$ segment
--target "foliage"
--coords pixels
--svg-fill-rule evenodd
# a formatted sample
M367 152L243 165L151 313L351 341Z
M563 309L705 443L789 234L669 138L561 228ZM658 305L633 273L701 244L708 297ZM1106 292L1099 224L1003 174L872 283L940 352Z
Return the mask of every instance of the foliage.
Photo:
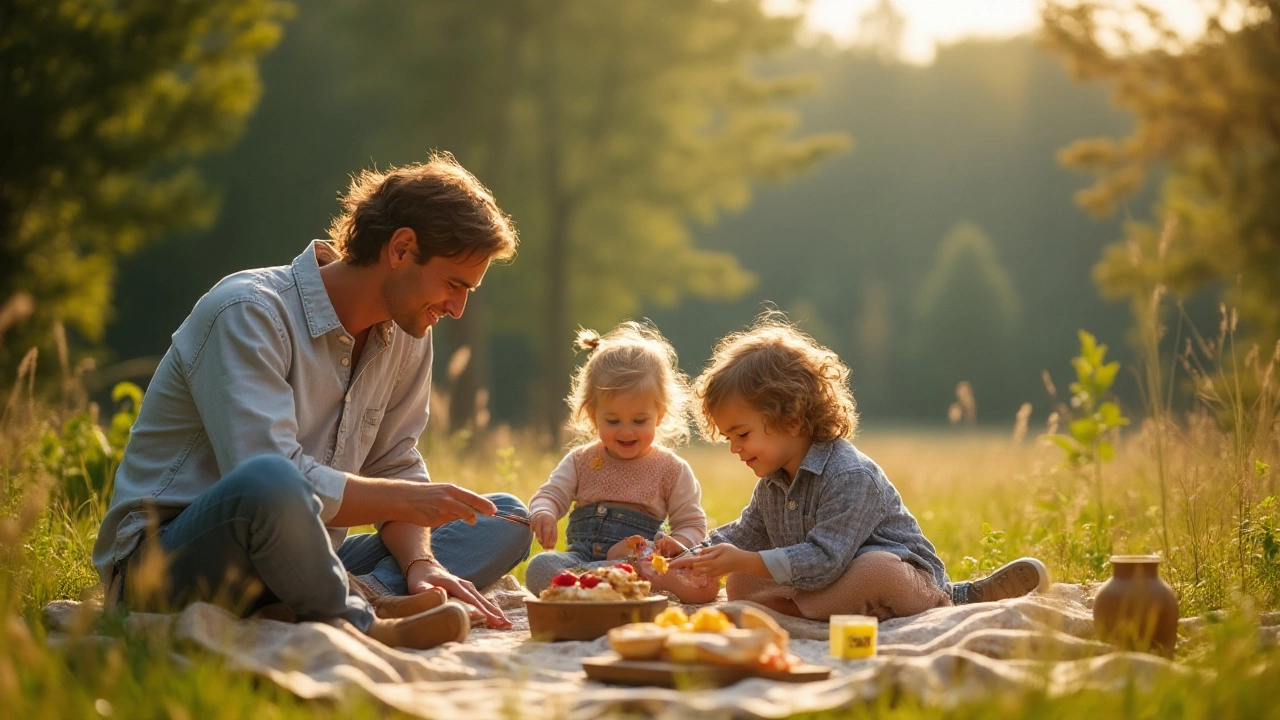
M1015 364L1014 343L1020 312L1018 295L1007 272L1001 265L991 239L973 223L962 222L954 225L939 245L933 265L921 283L914 316L911 351L920 392L929 394L920 402L930 402L940 409L945 406L950 391L960 381L969 382L980 396L1004 382Z
M1075 467L1092 466L1114 459L1115 449L1111 436L1116 429L1130 425L1130 420L1122 414L1119 405L1108 397L1120 367L1119 361L1106 362L1107 345L1098 345L1095 337L1082 329L1079 333L1080 355L1072 359L1072 365L1076 372L1076 381L1071 383L1070 414L1068 418L1068 434L1050 434L1047 439L1062 449L1069 464Z
M143 397L143 392L135 383L119 383L112 391L112 398L119 408L112 416L106 430L98 426L96 406L75 413L65 420L58 431L48 427L43 433L36 461L42 464L42 470L52 475L60 499L69 513L79 515L88 512L100 516L105 510L102 503L111 497L115 470L121 460Z
M1154 170L1168 168L1154 223L1126 222L1125 241L1108 248L1094 275L1104 292L1112 296L1148 298L1147 286L1160 283L1183 298L1199 289L1222 287L1257 335L1268 342L1280 336L1280 216L1274 196L1280 184L1280 128L1275 109L1280 106L1280 8L1271 0L1228 0L1211 9L1202 33L1189 39L1177 34L1166 14L1154 9L1123 13L1102 2L1047 2L1043 7L1046 45L1065 57L1077 78L1110 83L1114 101L1134 115L1137 124L1125 139L1097 138L1077 141L1060 153L1064 164L1097 174L1097 183L1077 195L1077 202L1095 214L1108 214L1139 189ZM1173 219L1180 229L1175 238L1161 238L1155 227Z
M35 299L34 317L0 347L0 368L10 369L36 339L49 338L52 325L60 319L92 340L100 340L108 317L116 261L162 233L209 224L216 202L191 165L191 160L234 139L259 96L256 60L276 43L288 6L279 0L137 0L123 4L98 0L11 0L0 11L0 128L0 167L0 303L20 292Z

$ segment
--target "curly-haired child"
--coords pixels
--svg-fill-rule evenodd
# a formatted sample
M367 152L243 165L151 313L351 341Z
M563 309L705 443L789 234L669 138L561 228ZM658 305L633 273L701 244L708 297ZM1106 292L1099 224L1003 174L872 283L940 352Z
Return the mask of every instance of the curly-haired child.
M526 584L535 595L545 589L556 574L573 567L609 564L635 551L654 537L656 552L669 556L679 553L679 543L693 546L706 538L707 520L701 505L701 489L689 465L667 447L689 439L688 379L678 368L674 349L652 325L627 321L602 337L590 330L580 331L577 345L591 354L575 375L567 402L571 410L569 421L580 443L569 452L530 501L530 523L542 547L554 548L558 538L557 522L574 506L566 529L567 552L542 552L531 559L526 570ZM661 575L642 565L634 569L652 582L654 590L671 592L685 602L699 603L711 601L719 590L718 583L682 571ZM665 520L671 528L667 535L658 532Z
M856 407L848 383L849 370L837 356L789 323L780 312L763 313L750 328L719 341L709 367L694 383L700 427L707 440L728 440L729 448L758 478L752 498L738 519L716 529L697 555L674 560L670 566L713 577L725 575L729 600L750 600L785 614L823 620L834 614L864 614L886 619L916 614L930 608L1020 596L1049 584L1044 565L1033 558L1018 559L979 581L952 584L934 548L881 468L849 442L857 427Z

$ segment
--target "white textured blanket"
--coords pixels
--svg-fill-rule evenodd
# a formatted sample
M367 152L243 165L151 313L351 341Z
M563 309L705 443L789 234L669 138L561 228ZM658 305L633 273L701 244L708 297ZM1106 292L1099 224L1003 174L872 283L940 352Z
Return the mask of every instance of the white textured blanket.
M350 629L314 623L289 624L266 620L240 620L211 605L196 604L177 615L132 614L127 621L133 631L169 633L181 645L192 644L224 656L230 668L263 676L304 698L339 698L362 691L393 708L425 718L593 718L613 711L680 718L690 715L784 717L794 713L844 707L891 693L943 704L973 700L1004 691L1039 688L1056 695L1088 688L1121 688L1127 681L1144 685L1161 673L1190 672L1177 664L1147 655L1120 652L1090 639L1093 627L1085 587L1055 584L1048 594L1001 602L940 609L880 624L880 655L870 660L840 661L828 657L827 624L780 617L793 637L792 650L807 662L835 667L830 680L796 685L752 679L718 690L680 691L657 688L610 687L586 681L580 658L607 653L607 641L540 643L529 640L523 600L527 592L509 577L486 591L516 623L509 631L474 630L468 641L419 653L389 649ZM54 639L84 625L85 613L78 603L58 602L45 608Z

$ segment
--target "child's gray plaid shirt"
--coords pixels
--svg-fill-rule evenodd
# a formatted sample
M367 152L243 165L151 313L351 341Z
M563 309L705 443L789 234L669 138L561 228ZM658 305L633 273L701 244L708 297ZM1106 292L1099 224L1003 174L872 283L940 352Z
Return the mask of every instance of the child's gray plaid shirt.
M775 582L810 591L828 586L842 575L855 557L871 551L887 551L930 573L938 587L950 593L950 582L943 563L881 468L845 439L815 443L810 447L792 483L787 483L783 470L759 479L750 502L738 519L714 529L707 544L730 543L741 549L759 552Z

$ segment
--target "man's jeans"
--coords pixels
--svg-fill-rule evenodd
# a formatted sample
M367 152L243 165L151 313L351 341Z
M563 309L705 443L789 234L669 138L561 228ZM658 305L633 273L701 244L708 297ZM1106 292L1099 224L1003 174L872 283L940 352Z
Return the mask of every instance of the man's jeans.
M289 606L301 621L344 618L365 632L375 619L369 603L348 587L347 573L370 574L399 595L408 592L405 576L376 533L350 536L335 553L320 517L319 502L295 465L280 456L259 456L238 466L161 529L158 538L166 562L165 589L160 600L172 606L200 600L215 602L246 614L275 601ZM474 526L456 520L432 531L432 552L447 570L483 589L527 558L532 538L530 529L504 520L479 516ZM506 493L487 495L499 510L528 516L522 501ZM144 551L133 552L125 575L146 573L139 565Z

